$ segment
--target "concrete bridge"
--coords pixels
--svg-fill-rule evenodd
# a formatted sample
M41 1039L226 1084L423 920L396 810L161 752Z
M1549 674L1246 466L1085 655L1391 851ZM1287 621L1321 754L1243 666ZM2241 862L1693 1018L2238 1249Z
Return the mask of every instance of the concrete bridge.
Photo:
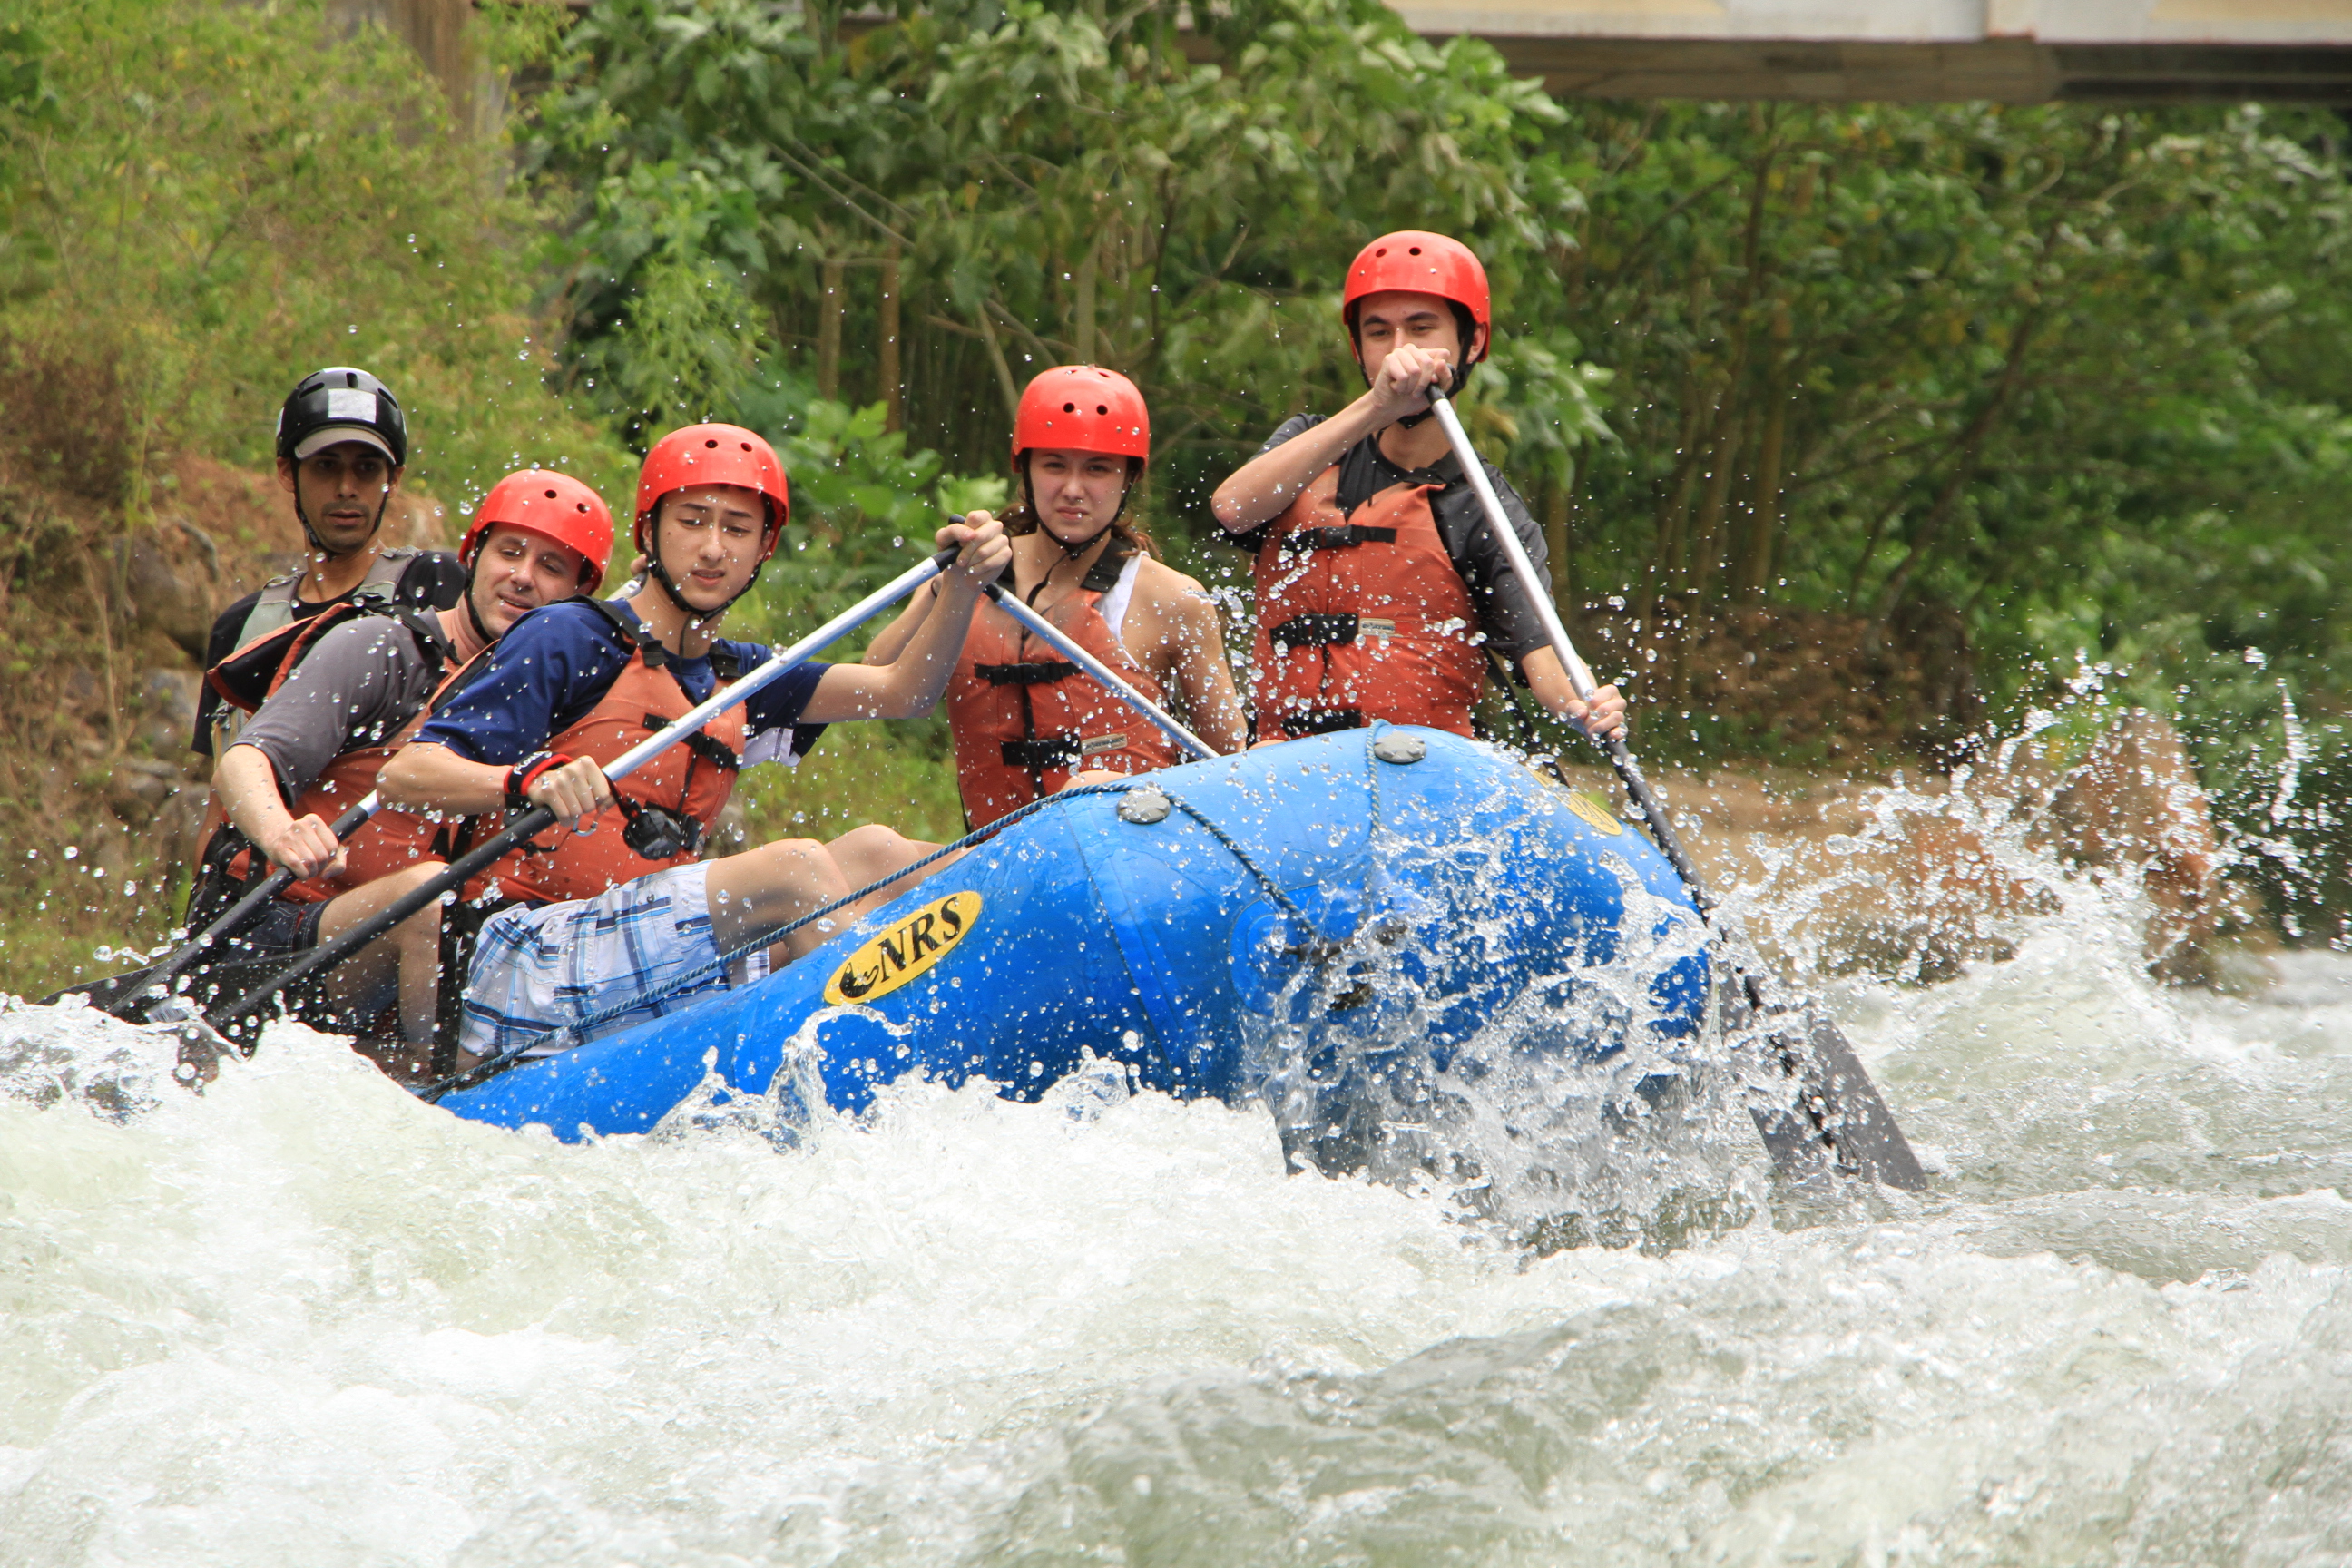
M1561 95L1624 98L1935 100L2300 101L2352 106L2352 0L1390 0L1412 27L1430 37L1478 36L1493 43L1514 68ZM466 43L473 0L329 0L331 25L343 28L375 19L409 39L444 82L465 117L494 120L499 94ZM585 11L587 0L546 0Z
M1390 0L1412 27L1427 36L1476 35L1493 43L1518 73L1539 76L1556 95L1620 98L2041 101L2061 99L2117 101L2264 100L2352 104L2352 0Z

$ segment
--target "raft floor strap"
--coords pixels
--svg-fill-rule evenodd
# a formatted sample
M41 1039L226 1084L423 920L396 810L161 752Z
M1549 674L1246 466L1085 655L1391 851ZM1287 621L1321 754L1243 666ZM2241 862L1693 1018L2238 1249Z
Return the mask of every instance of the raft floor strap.
M684 990L724 971L747 955L965 848L994 836L1014 823L1058 803L1093 795L1159 787L1147 778L1069 788L1024 805L912 863L807 913L752 937L694 970L602 1009L573 1024L515 1047L461 1073L441 1079L416 1092L427 1103L436 1102L448 1092L479 1084L522 1061L529 1055L568 1038L581 1044L586 1033L653 1000ZM1298 904L1222 828L1191 803L1171 795L1171 803L1212 835L1248 871L1276 905L1312 934L1316 929Z

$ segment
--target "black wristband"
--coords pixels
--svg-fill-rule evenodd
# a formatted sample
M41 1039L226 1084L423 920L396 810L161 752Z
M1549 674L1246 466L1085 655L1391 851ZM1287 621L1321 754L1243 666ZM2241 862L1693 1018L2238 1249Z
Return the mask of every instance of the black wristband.
M545 773L574 760L564 754L542 751L528 757L509 769L505 781L505 805L509 812L519 813L529 808L528 789Z

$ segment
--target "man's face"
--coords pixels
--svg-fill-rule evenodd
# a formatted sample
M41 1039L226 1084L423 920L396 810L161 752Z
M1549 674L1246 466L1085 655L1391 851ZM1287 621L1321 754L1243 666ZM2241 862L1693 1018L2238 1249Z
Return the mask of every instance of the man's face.
M1409 342L1425 350L1444 352L1456 370L1465 363L1465 346L1461 342L1459 323L1452 302L1437 295L1395 290L1369 294L1358 304L1356 352L1368 380L1376 376L1390 353L1401 344ZM1482 328L1471 348L1483 352L1486 333Z
M379 447L355 440L329 446L296 462L281 458L278 466L281 486L297 496L312 529L331 554L343 555L362 549L373 533L388 497L398 482L400 472Z
M495 525L484 541L474 563L472 596L475 612L493 637L501 637L520 616L536 607L569 597L580 589L585 559L576 551L535 533L505 524Z
M767 515L767 502L757 491L731 485L707 485L680 489L664 498L656 519L655 542L660 562L688 607L705 614L716 614L746 588L759 566Z

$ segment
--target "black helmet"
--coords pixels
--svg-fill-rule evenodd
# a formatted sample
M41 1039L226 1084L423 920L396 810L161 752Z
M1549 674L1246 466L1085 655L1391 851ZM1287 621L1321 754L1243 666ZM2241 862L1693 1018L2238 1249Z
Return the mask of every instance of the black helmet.
M359 440L383 448L395 468L404 466L408 447L404 417L396 398L376 377L362 370L332 366L306 376L289 395L278 416L276 446L278 458L295 462L335 440ZM330 431L341 433L324 439L319 438Z

